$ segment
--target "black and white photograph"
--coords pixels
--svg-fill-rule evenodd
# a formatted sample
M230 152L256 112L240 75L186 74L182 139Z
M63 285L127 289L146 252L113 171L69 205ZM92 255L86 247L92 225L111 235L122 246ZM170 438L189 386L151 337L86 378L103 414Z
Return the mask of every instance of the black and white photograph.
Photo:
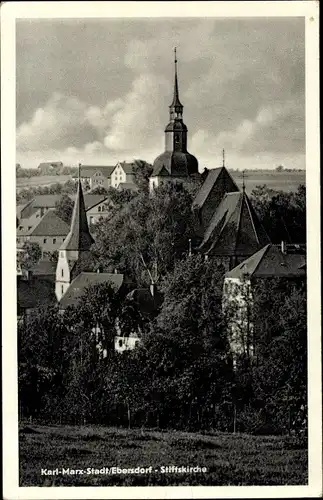
M9 391L13 400L4 410L5 425L13 447L5 442L4 453L17 466L15 492L23 498L134 498L134 486L140 498L158 498L147 487L157 487L162 497L181 486L192 499L210 496L241 495L239 487L258 487L258 496L268 497L266 486L277 487L278 496L307 496L320 493L321 435L320 345L319 176L318 108L317 40L310 32L318 33L318 7L316 2L200 2L179 2L189 10L185 13L176 2L99 2L89 16L81 12L85 2L69 2L68 16L55 2L42 2L37 16L37 3L25 2L24 15L4 16L2 38L10 22L14 29L14 108L8 110L15 116L11 150L2 166L4 247L10 231L12 270L3 274L9 332L5 327L6 395ZM15 197L16 209L5 200ZM309 84L310 61L315 64Z

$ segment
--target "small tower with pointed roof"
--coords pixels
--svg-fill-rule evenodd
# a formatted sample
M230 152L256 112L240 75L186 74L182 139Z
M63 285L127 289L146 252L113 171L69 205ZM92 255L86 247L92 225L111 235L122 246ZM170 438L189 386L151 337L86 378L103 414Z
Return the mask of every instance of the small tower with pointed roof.
M87 220L83 192L80 177L80 167L79 165L78 187L73 212L70 231L59 250L59 254L56 272L56 276L55 291L58 302L59 301L68 288L71 282L77 274L76 270L76 266L89 251L94 241L90 233Z
M198 176L198 163L196 158L187 151L187 128L183 121L183 106L179 98L179 92L177 68L177 53L175 47L174 52L174 64L175 68L174 81L174 89L173 100L169 107L169 122L165 129L165 151L155 159L153 166L153 171L150 178L150 189L152 192L154 188L159 186L164 181L171 181L186 180L193 176Z

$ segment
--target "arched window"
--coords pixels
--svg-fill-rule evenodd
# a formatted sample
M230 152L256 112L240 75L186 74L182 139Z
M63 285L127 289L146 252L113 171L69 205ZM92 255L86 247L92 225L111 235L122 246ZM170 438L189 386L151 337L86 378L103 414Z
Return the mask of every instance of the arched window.
M61 272L61 277L65 276L64 275L64 271L62 267Z

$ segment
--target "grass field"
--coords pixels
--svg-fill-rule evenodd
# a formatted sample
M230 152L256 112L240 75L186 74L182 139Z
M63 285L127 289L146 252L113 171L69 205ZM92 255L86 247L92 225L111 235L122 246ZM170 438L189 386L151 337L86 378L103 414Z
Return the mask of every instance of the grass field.
M305 184L305 171L280 172L272 171L254 171L250 170L245 172L245 185L247 194L250 194L257 185L262 185L266 184L269 188L276 190L291 191L296 191L300 184ZM240 189L243 183L243 179L242 172L231 172L232 176Z
M249 170L245 172L245 180L246 190L248 194L258 185L266 184L269 187L276 190L292 191L296 191L299 185L305 183L305 171L279 172L266 170L266 171ZM69 174L64 176L43 176L27 178L17 178L17 191L31 187L43 186L58 182L63 184L72 178ZM234 172L236 171L230 173L240 188L242 187L242 172Z
M132 430L93 426L33 426L29 425L20 427L19 435L20 455L20 486L132 486L219 485L286 485L307 484L307 450L299 446L293 437L255 436L241 434L211 433L191 433L176 431ZM63 474L52 476L41 474L41 469L79 469L84 471L88 468L100 469L114 466L124 468L152 466L152 473L138 474L132 473L112 475L104 474L82 474L73 475ZM207 468L207 472L185 473L161 473L161 466L198 466Z

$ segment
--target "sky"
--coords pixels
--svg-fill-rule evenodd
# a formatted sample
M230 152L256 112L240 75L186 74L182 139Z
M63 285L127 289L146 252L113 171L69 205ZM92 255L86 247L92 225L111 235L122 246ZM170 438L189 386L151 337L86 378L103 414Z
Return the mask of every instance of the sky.
M66 19L16 20L16 161L24 167L36 167L41 161L63 161L65 165L88 164L114 165L117 161L141 159L151 162L164 150L164 131L169 119L169 105L172 99L174 75L173 48L177 45L179 90L184 110L183 118L188 128L188 151L197 157L200 169L220 167L224 148L227 168L238 169L266 168L273 169L282 164L286 168L305 168L305 49L304 18L190 18Z

